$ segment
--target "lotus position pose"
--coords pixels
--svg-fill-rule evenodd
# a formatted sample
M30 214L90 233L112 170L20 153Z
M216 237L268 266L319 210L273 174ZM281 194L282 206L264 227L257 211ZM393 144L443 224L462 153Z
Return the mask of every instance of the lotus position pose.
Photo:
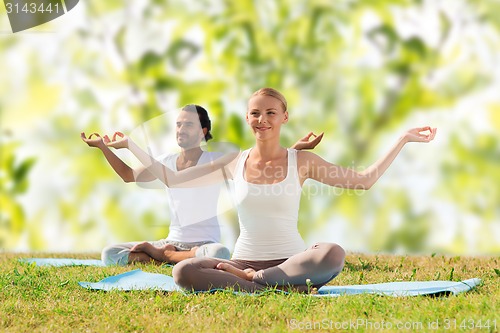
M317 243L307 248L297 229L299 204L304 181L310 179L329 185L343 188L367 190L376 182L393 161L407 142L428 142L434 139L437 129L428 127L416 128L407 131L387 153L362 172L332 164L311 152L280 147L280 129L288 120L287 102L281 93L271 88L264 88L255 92L249 100L246 120L255 137L255 146L242 152L224 156L214 162L175 173L165 169L159 162L152 161L151 157L126 136L109 144L117 148L128 148L149 170L169 187L190 186L218 181L219 177L228 177L234 181L234 193L240 228L240 234L231 260L211 258L194 258L183 261L174 267L173 274L176 283L185 289L201 291L217 288L231 288L250 292L270 287L305 291L312 287L320 288L339 274L344 264L345 252L339 245L331 243Z
M167 188L167 196L170 210L171 222L167 238L155 241L139 242L130 242L111 245L104 248L101 254L101 258L106 265L126 265L133 262L177 263L185 259L195 257L209 257L229 259L230 253L228 249L220 243L220 229L218 220L217 207L221 183L191 188ZM199 147L203 140L207 141L211 139L211 121L207 112L204 108L198 105L187 105L180 111L176 121L176 135L177 143L181 150L178 154L163 155L159 157L160 162L172 171L179 171L194 166L208 163L222 156L222 153L204 151ZM97 133L95 138L87 138L83 132L80 137L91 147L95 147L101 150L108 162L117 174L126 182L148 182L156 180L155 176L144 167L132 169L110 150L107 144L111 142L108 136L101 137ZM312 149L320 142L322 137L310 133L293 145L298 149Z

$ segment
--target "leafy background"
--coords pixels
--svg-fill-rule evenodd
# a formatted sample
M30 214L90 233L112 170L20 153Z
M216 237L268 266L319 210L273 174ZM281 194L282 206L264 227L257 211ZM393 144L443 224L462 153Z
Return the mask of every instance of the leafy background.
M205 105L213 118L215 139L248 148L253 139L244 122L246 100L254 90L267 85L281 90L289 100L291 120L284 129L282 145L289 145L311 130L326 133L316 152L334 163L363 169L388 149L407 128L429 124L438 128L438 135L432 145L409 144L376 186L367 192L341 191L309 183L305 188L300 215L300 229L307 243L333 240L351 251L376 252L438 252L458 254L500 253L500 148L499 144L500 114L500 23L494 18L500 7L498 1L423 1L409 0L351 1L298 0L222 1L86 0L58 20L21 33L12 34L4 8L0 8L0 163L0 249L12 251L97 251L110 242L164 238L167 234L169 219L164 191L122 183L98 152L89 148L79 139L79 132L132 132L141 124L188 103ZM231 247L238 230L234 210L223 212L223 240Z

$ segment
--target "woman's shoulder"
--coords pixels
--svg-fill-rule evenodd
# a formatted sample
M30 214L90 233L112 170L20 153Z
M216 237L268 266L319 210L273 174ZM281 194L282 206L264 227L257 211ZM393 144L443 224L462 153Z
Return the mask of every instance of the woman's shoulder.
M297 164L302 167L302 166L306 166L310 167L313 166L326 165L331 164L323 159L323 158L316 154L312 152L303 150L299 150L298 152L297 150Z
M297 159L300 160L305 160L303 161L318 159L316 158L320 158L318 155L312 152L304 150L296 150Z

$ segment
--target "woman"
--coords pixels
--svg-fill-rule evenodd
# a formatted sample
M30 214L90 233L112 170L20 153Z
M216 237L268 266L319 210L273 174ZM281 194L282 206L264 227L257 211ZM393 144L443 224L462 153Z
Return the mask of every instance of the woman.
M240 227L240 234L231 260L207 258L196 258L185 260L173 268L173 275L176 283L184 288L198 291L229 287L244 291L256 291L272 286L282 289L290 287L303 291L324 285L340 273L344 264L345 252L339 245L330 243L317 243L307 249L297 229L298 212L302 186L305 180L312 179L331 186L353 189L368 189L378 180L407 142L428 142L434 139L437 129L428 127L411 129L402 136L389 152L364 171L359 172L330 163L311 152L282 148L279 143L281 126L288 122L287 103L282 94L271 88L264 88L255 92L249 100L246 120L256 138L255 146L234 156L226 156L207 166L193 168L177 173L169 172L127 138L111 144L117 148L127 147L156 175L169 186L191 186L195 183L217 181L223 176L233 180Z

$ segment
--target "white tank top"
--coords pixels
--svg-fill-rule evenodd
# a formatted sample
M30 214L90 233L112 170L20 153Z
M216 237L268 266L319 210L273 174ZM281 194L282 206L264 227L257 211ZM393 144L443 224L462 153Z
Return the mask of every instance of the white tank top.
M286 178L281 182L273 184L254 184L247 182L244 178L245 163L249 155L250 149L242 152L237 163L234 178L235 203L238 211L240 234L236 243L232 259L249 260L257 261L264 260L285 259L305 250L306 246L297 229L299 207L302 190L297 170L297 150L288 148L288 162Z
M166 188L170 211L171 221L169 229L168 240L180 242L200 242L205 241L220 242L221 236L217 209L219 196L221 188L221 183L207 186L201 186L194 188ZM176 162L179 154L171 154L160 158L163 164L173 171L177 171ZM208 163L222 156L224 154L204 151L199 159L197 165Z

